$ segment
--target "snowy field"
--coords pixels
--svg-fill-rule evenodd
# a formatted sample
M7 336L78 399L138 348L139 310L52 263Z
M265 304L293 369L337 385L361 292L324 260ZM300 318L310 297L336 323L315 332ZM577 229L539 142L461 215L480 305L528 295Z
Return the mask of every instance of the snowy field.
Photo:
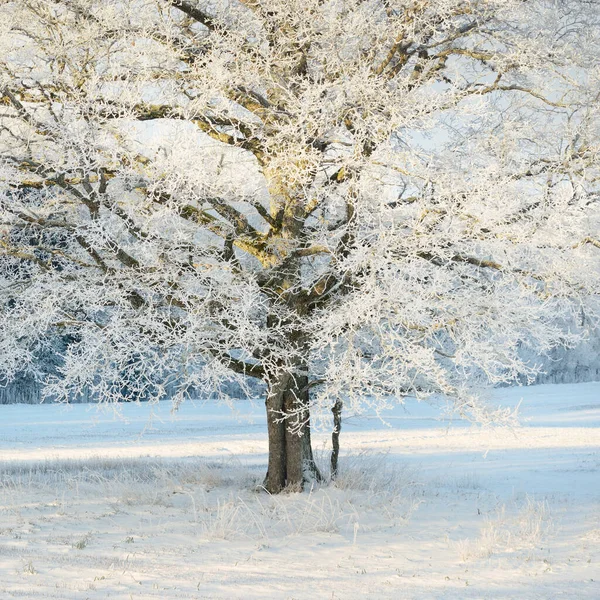
M459 421L439 421L439 412L425 405L410 404L386 415L387 425L374 418L346 418L342 435L342 474L336 485L321 486L304 493L271 497L257 489L266 465L266 434L262 407L240 402L237 418L221 406L188 404L172 417L168 404L155 406L123 405L121 416L97 411L95 406L0 406L0 598L114 599L318 599L595 599L600 597L600 383L497 390L493 400L514 407L522 397L520 428L496 430L481 429ZM314 442L324 465L327 459L327 436L316 434Z

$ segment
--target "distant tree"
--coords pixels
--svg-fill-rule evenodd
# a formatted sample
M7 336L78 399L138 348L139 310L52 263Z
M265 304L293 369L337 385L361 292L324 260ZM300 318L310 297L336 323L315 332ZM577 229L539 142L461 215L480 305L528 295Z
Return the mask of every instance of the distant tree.
M226 393L226 385L256 377L266 383L269 448L266 490L300 489L305 478L316 475L310 444L310 418L325 418L334 407L338 424L342 402L354 408L366 403L378 410L411 394L423 398L439 392L454 399L456 409L481 420L489 418L476 392L479 386L536 377L536 366L522 359L525 344L541 352L576 339L558 325L576 313L579 299L599 291L599 3L575 0L20 0L0 5L0 218L3 235L0 248L0 368L8 378L33 359L32 349L53 330L76 340L65 348L59 375L44 380L46 394L66 400L85 386L104 401L116 400L125 385L162 397L174 385L176 403L191 393ZM47 233L60 231L60 245Z

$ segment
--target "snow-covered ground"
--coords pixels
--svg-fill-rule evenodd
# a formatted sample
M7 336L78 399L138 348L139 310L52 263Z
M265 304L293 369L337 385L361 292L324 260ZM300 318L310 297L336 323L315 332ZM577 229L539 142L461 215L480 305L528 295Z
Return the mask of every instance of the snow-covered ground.
M123 405L121 417L92 406L14 405L0 406L0 598L115 599L243 598L332 599L596 599L600 597L600 383L496 390L493 400L514 407L522 397L520 428L498 430L482 429L460 421L439 421L439 412L426 405L409 404L386 415L386 425L375 418L346 418L342 435L343 455L339 482L302 493L272 497L256 489L266 465L266 436L262 407L240 401L237 418L224 407L189 403L172 416L167 405ZM327 436L316 434L314 442L325 465Z

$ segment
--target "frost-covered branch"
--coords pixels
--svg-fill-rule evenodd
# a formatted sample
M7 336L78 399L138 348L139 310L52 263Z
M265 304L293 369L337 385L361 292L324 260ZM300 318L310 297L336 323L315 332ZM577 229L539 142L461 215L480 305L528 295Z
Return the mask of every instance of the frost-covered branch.
M38 349L58 330L72 341L62 348L60 369L43 382L48 395L65 400L86 387L103 400L117 400L128 379L135 379L137 391L160 397L168 380L178 402L193 393L226 397L232 382L247 389L246 376L266 383L271 441L293 453L299 451L280 417L287 415L306 441L309 419L331 419L331 406L375 404L379 407L408 395L448 394L459 409L487 419L476 391L479 386L533 379L539 369L523 352L528 346L542 353L578 340L563 324L600 291L598 244L600 179L598 155L599 15L583 1L457 0L324 0L179 1L24 0L0 5L0 234L0 371L9 378L32 365ZM280 463L268 469L281 476Z

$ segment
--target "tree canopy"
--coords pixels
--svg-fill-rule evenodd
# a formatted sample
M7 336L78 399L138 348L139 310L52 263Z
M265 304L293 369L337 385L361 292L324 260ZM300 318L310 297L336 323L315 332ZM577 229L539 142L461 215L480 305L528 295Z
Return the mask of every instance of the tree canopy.
M256 378L266 382L270 448L268 490L301 484L310 460L309 418L326 417L332 407L370 403L378 409L405 396L443 393L476 419L487 419L477 388L535 376L538 366L523 358L523 345L542 353L577 340L563 326L586 298L600 292L599 128L600 14L598 3L581 0L116 0L20 0L0 4L0 371L8 378L34 365L34 357L58 337L70 336L58 371L44 379L46 394L66 401L86 388L105 401L118 399L124 388L159 398L170 388L177 403L192 393L226 395L226 384Z

